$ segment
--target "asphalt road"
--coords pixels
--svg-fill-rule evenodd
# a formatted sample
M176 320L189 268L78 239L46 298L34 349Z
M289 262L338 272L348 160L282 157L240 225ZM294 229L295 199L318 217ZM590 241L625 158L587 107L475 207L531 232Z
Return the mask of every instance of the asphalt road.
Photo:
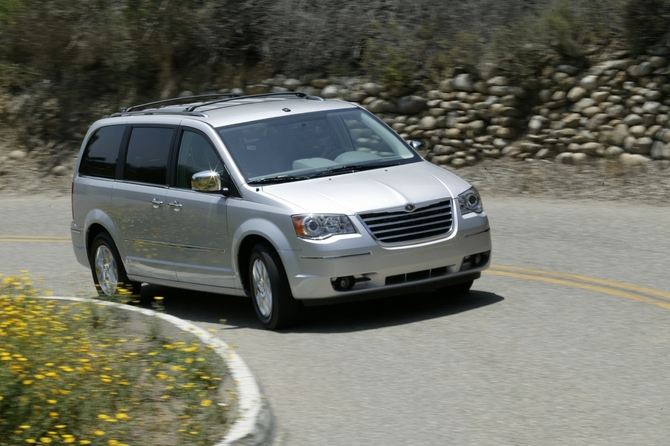
M483 198L491 220L495 266L478 281L466 299L450 303L434 292L352 304L307 309L305 322L293 330L276 333L262 330L256 320L250 300L188 292L153 286L144 287L143 294L165 296L166 311L205 327L219 329L219 335L239 352L262 383L276 413L279 426L275 445L670 445L670 207L618 202L554 201L531 198ZM69 242L69 198L0 196L0 271L7 275L24 269L58 295L94 294L89 271L76 263Z

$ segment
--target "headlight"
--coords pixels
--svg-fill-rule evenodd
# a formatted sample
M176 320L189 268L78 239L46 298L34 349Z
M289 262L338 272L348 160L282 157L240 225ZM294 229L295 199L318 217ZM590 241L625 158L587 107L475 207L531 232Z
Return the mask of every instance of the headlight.
M298 237L309 239L324 239L333 235L352 234L356 232L349 218L344 215L310 215L298 215L292 216L293 225Z
M458 196L460 206L461 214L464 215L472 212L479 213L483 212L483 208L482 204L481 199L478 192L474 186Z

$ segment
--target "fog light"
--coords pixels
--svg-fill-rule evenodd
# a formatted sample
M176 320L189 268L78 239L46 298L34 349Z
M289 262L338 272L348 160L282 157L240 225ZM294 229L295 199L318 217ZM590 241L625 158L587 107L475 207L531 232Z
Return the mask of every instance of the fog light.
M474 258L474 264L478 266L479 265L481 264L482 260L482 256L479 254L477 254Z
M333 285L336 290L341 291L345 291L351 289L355 285L356 281L353 276L346 276L344 277L339 277L334 280Z

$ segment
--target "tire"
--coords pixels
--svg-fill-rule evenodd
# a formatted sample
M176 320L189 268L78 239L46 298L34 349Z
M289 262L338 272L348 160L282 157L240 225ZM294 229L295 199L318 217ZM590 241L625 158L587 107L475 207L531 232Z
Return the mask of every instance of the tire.
M101 232L95 236L89 252L89 261L94 282L99 295L111 297L122 293L131 296L136 296L140 294L141 283L131 281L127 276L126 272L117 249L110 235L106 232Z
M438 293L444 294L450 298L457 298L461 297L469 291L473 284L474 280L469 280L471 281L464 282L449 286L445 287L437 288Z
M288 327L297 323L299 303L293 298L284 269L275 251L268 245L264 243L259 243L252 249L249 261L249 286L254 308L259 319L265 328L272 330Z

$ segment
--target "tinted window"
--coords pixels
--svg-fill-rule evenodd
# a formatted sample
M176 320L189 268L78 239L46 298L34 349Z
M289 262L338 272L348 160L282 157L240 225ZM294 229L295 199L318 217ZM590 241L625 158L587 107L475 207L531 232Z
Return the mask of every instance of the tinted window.
M184 131L180 145L178 159L176 187L190 189L192 176L196 173L204 171L216 171L219 175L223 177L224 168L217 155L214 149L205 137L197 133L189 131Z
M285 176L307 177L345 166L350 167L379 168L421 161L420 157L394 132L373 115L361 109L350 109L304 114L288 114L281 117L218 128L218 132L243 175L250 181Z
M136 127L132 129L128 146L124 174L125 180L149 183L160 185L166 184L168 158L174 129L165 127L159 128Z
M125 125L117 125L100 128L92 135L84 152L78 174L113 179L115 178L117 160L120 145L125 129Z

